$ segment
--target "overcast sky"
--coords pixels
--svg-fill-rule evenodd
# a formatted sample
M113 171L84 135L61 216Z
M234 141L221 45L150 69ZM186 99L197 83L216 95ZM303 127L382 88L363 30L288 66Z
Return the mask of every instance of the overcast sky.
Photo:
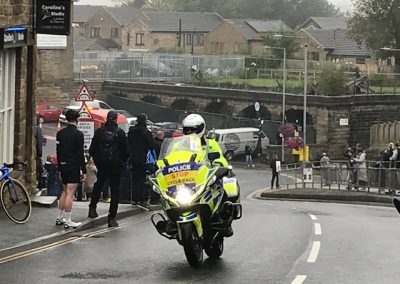
M111 0L79 0L78 3L78 4L87 5L87 4L94 5L101 5L114 6L115 4L116 3ZM340 7L343 11L351 10L352 7L351 0L328 0L335 5Z

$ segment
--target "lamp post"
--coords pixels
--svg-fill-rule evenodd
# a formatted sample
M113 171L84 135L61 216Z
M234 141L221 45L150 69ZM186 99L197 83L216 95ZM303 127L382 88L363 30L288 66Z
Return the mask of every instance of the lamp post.
M286 111L286 81L287 77L286 73L286 64L287 58L286 48L282 47L277 47L263 46L267 49L270 49L283 50L283 79L282 98L282 125L286 124L285 123ZM282 138L282 148L281 152L282 158L282 162L286 161L285 160L284 140L284 137L280 137Z
M306 125L307 111L307 93L308 85L307 87L308 66L308 48L307 39L306 37L298 36L275 34L274 37L285 38L295 38L304 39L304 91L303 110L304 108L303 115L303 145L304 161L306 157L306 138L307 132L306 128L307 124Z

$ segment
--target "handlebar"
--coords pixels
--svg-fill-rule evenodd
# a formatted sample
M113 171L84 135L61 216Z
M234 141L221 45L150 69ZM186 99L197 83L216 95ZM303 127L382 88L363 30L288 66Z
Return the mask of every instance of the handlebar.
M8 168L12 168L18 171L22 171L26 169L28 165L27 162L15 162L11 164L8 164L4 163L4 166Z

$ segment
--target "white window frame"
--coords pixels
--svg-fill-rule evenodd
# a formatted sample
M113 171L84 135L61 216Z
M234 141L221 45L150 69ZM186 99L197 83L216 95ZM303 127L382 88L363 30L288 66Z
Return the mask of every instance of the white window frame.
M0 163L12 163L14 159L14 142L15 110L15 80L16 58L16 52L13 48L8 50L0 51Z

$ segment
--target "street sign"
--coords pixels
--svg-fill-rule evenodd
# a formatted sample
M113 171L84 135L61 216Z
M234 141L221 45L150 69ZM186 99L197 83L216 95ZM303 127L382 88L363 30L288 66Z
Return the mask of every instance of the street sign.
M307 183L312 183L313 179L313 169L311 168L304 168L303 170L303 174L304 182Z
M89 109L87 105L86 105L84 101L81 108L79 111L80 116L79 119L82 120L93 120L92 114L91 114Z
M75 101L82 102L88 101L92 101L94 100L94 96L93 95L90 91L88 87L87 87L85 83L83 83L80 89L75 98Z
M94 121L79 121L77 127L84 135L84 149L85 151L89 150L90 145L93 137L94 135Z

